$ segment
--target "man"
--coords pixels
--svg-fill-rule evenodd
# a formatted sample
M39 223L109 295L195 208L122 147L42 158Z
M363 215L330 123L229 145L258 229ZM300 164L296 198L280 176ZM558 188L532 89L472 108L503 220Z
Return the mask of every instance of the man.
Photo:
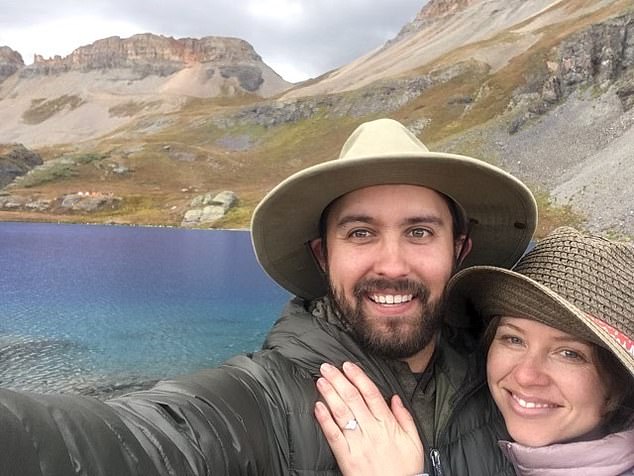
M153 389L102 402L75 396L47 396L0 391L0 474L179 475L199 474L260 475L338 474L335 461L312 415L317 395L314 382L322 363L358 362L387 396L398 393L417 417L428 452L427 471L448 475L513 474L494 444L502 429L499 416L484 393L476 373L470 371L467 355L473 349L470 329L441 327L444 286L455 269L472 264L512 265L523 254L535 227L537 206L524 184L491 165L466 157L429 152L414 135L396 121L384 119L363 124L346 141L339 159L313 166L286 179L265 197L255 211L252 226L254 250L262 266L273 279L295 295L258 353L235 357L219 367L157 384ZM353 420L349 431L358 431Z

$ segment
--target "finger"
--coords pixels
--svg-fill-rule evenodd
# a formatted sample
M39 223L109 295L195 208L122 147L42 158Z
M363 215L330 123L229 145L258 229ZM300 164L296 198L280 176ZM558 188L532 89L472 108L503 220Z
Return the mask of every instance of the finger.
M410 412L406 409L398 395L394 395L391 400L391 408L394 416L397 422L407 435L411 437L415 441L420 441L416 424ZM420 442L421 448L422 446L422 442Z
M361 472L356 466L356 462L359 458L354 457L346 437L346 433L343 432L333 418L326 405L319 401L315 403L314 413L316 418L339 466L342 473L346 475L361 474L368 474L368 470Z
M360 423L374 419L374 417L368 408L365 401L357 389L340 370L329 364L322 364L320 371L331 387L337 395L339 403L345 406L349 413L345 414L349 418L356 418ZM334 408L328 401L328 405L336 418L339 416L339 408Z
M344 362L343 367L344 374L355 387L366 404L369 410L375 418L381 421L385 421L392 418L392 414L390 409L379 389L360 367L351 362Z
M342 430L350 420L355 419L355 415L333 386L331 384L324 376L317 379L316 384L318 390L329 410L335 422Z
M314 413L316 418L328 443L337 459L344 457L350 453L347 441L344 434L339 426L332 416L326 405L319 401L315 403Z

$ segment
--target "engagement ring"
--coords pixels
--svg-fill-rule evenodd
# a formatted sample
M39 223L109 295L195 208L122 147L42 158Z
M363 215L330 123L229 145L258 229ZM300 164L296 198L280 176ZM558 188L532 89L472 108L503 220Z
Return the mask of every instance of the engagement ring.
M355 418L348 420L346 424L343 428L345 430L355 430L358 426L358 422Z

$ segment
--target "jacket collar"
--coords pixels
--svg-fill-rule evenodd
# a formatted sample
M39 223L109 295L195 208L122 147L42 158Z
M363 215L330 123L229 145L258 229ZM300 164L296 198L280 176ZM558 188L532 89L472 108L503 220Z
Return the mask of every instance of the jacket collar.
M499 445L507 457L513 464L519 476L566 476L572 474L591 474L595 476L612 476L625 474L634 471L634 428L626 431L610 434L600 439L569 443L555 444L544 447L534 448L507 441L500 441Z

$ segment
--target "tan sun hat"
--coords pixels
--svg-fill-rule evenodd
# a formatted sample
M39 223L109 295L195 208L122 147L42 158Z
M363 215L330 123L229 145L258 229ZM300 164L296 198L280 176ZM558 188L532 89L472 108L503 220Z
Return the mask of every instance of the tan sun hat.
M476 314L486 322L495 315L530 318L606 348L613 352L634 377L634 246L582 233L569 226L557 229L536 244L534 249L521 259L513 271L489 266L478 266L460 271L448 283L448 321L456 325L465 324L464 317L467 313Z
M298 172L283 181L264 197L254 212L251 225L253 246L258 260L264 270L282 287L294 294L307 299L321 297L326 293L327 284L311 253L308 243L319 236L319 223L322 212L332 201L345 194L364 187L385 184L407 184L424 186L440 192L455 200L464 209L471 224L472 249L462 266L482 264L510 267L520 258L529 243L536 225L537 209L533 195L523 183L504 171L485 162L464 156L431 152L405 127L393 119L380 119L360 125L346 141L337 160L327 161Z

